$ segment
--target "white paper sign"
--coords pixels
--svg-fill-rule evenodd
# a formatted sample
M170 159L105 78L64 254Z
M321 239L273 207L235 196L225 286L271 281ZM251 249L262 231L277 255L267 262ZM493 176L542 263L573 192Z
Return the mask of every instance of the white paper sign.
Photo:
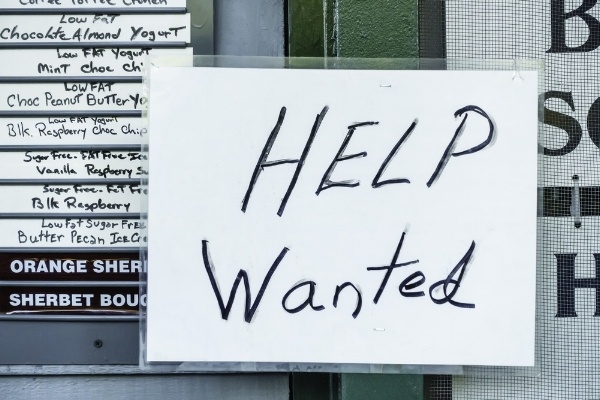
M536 234L537 73L524 70L516 81L512 71L368 71L153 68L149 101L149 293L147 339L147 361L360 363L393 364L534 365Z

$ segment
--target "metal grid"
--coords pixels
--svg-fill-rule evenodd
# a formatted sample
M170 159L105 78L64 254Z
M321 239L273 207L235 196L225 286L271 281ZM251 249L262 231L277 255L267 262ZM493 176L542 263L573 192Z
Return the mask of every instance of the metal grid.
M540 139L540 175L539 182L542 204L539 215L538 260L538 316L536 344L537 365L533 374L524 374L518 371L472 368L465 376L431 376L426 378L427 396L431 400L454 399L600 399L600 195L600 68L600 1L590 0L420 0L420 56L480 59L505 59L536 58L545 60L544 125Z

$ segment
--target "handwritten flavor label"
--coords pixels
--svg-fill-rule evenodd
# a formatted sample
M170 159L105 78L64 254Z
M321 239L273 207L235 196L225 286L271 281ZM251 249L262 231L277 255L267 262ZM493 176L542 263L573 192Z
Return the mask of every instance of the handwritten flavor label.
M78 76L102 77L107 76L141 76L143 69L145 57L150 54L155 55L192 55L193 48L175 49L152 49L148 48L142 49L120 48L91 48L60 49L16 50L8 49L0 50L0 59L7 60L19 60L19 62L9 63L0 63L0 75L10 77L34 77L63 76L67 77Z
M68 151L54 150L47 151L4 152L0 154L0 162L6 167L0 171L0 179L41 179L45 178L70 179L98 179L102 180L121 179L139 179L147 176L147 172L141 165L142 161L148 157L140 151L83 150L79 151Z
M64 82L62 83L11 84L0 84L0 111L58 111L81 110L141 110L147 99L140 94L142 89L140 84L130 83L98 82Z
M137 281L140 274L147 272L146 263L140 260L139 252L87 252L83 253L71 252L38 252L25 254L21 252L0 252L0 281L30 281L34 282L45 281L83 281L87 280L100 281Z
M0 5L0 76L5 80L0 85L0 146L32 146L0 150L0 203L2 247L0 251L0 314L17 316L38 315L93 315L132 316L138 314L140 305L146 305L146 294L140 295L139 275L146 272L146 264L140 260L138 248L147 246L146 225L139 218L142 204L147 201L147 190L139 181L148 175L142 166L145 156L137 149L145 141L147 132L138 116L146 105L146 97L142 96L142 75L148 55L182 56L191 62L192 49L184 46L190 42L190 14L185 14L186 0L1 0ZM133 150L106 150L120 145ZM42 180L32 184L15 180ZM17 219L15 214L24 214L28 218Z
M22 11L40 9L58 9L75 8L104 9L108 10L119 8L129 8L133 10L140 8L158 9L163 8L186 8L186 0L1 0L0 9L22 9Z
M32 313L41 314L94 314L98 313L107 314L137 314L140 306L146 304L146 294L140 295L139 287L103 287L69 286L65 287L39 286L24 287L20 286L3 286L0 291L0 314L15 315Z
M88 15L84 14L69 15L65 14L57 15L0 15L0 45L4 43L18 43L23 44L45 42L67 43L120 42L134 43L139 42L179 42L190 43L189 14L179 14L145 15L141 18L135 15L103 14Z
M140 144L147 133L146 128L141 127L141 118L129 117L80 117L58 116L56 117L38 117L0 118L0 145L107 145Z
M136 247L145 246L147 238L140 230L145 228L145 224L137 219L105 219L83 218L62 218L58 219L8 219L0 220L0 227L2 231L4 247L41 247L45 248L60 247Z
M126 213L139 214L140 208L141 195L146 193L146 189L142 188L140 184L130 184L108 183L104 185L84 185L80 184L66 185L55 185L51 184L18 186L6 185L0 185L0 209L5 213L89 213L91 217L95 214L116 213Z
M148 288L147 353L149 361L229 362L278 362L533 366L535 342L538 71L520 71L522 79L514 79L514 71L387 71L196 68L152 67L149 105L149 196ZM180 171L196 171L193 181L182 177ZM172 138L173 126L177 126L177 141Z

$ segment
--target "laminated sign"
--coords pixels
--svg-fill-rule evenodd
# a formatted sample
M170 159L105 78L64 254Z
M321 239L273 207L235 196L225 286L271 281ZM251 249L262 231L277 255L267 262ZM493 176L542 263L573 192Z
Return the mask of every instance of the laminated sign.
M537 177L538 73L532 71L492 71L395 71L195 68L153 67L150 73L149 113L148 296L146 350L147 362L264 362L530 366L534 365Z

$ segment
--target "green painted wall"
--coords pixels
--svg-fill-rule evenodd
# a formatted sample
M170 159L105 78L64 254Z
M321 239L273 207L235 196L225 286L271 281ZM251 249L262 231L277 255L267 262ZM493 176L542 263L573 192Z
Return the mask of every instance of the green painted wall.
M420 375L374 374L337 374L315 373L293 373L292 381L293 400L424 400L424 377Z
M297 57L321 57L325 56L324 49L324 5L323 0L289 0L287 13L288 23L287 51L290 56Z
M418 7L417 0L337 0L336 4L337 16L337 55L341 57L413 58L418 56Z
M295 57L322 57L325 53L324 47L327 46L328 56L375 58L415 58L419 56L418 0L288 0L288 55Z
M423 376L419 375L397 375L375 374L341 374L338 389L338 400L364 400L368 399L385 400L414 400L423 399Z

